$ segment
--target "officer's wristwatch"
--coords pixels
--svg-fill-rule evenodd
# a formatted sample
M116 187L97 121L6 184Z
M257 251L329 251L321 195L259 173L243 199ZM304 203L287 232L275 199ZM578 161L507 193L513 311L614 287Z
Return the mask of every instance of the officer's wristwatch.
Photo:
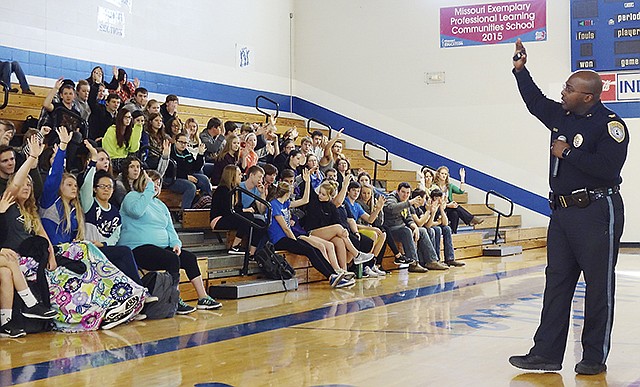
M568 157L571 151L571 148L565 148L562 153L562 157L564 158Z

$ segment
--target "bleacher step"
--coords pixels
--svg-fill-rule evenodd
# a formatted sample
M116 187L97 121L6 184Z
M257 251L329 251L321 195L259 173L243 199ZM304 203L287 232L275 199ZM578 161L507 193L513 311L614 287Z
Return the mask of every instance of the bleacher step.
M222 268L208 269L208 279L215 279L231 277L240 277L241 267L220 267ZM251 265L250 263L248 270L248 275L253 275L262 273L261 269L255 264Z
M298 286L298 281L296 277L286 280L251 280L224 284L209 286L209 295L215 298L222 299L237 299L287 291L297 290Z
M208 259L208 266L209 270L221 268L236 267L242 267L244 262L244 255L220 254L221 255L211 256ZM250 265L255 263L250 261Z
M181 240L183 245L185 246L198 245L202 245L204 242L204 233L202 232L178 232L179 239Z

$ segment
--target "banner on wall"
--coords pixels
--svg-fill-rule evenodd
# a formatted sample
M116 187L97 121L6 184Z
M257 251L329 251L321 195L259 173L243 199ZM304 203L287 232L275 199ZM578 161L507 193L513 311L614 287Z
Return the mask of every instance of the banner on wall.
M123 37L125 36L125 16L123 12L118 11L98 6L97 29L98 31L116 36Z
M440 47L445 48L465 46L494 44L515 42L519 37L523 41L542 41L547 39L546 20L546 0L530 0L499 3L491 3L440 8Z

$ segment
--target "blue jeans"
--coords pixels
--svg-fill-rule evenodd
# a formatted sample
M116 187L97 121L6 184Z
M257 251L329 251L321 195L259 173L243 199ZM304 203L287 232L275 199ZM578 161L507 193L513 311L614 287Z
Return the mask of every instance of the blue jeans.
M434 262L438 261L438 255L435 249L430 236L429 229L423 227L419 227L418 253L419 263L423 266L430 262Z
M454 250L452 242L452 231L450 227L446 225L440 225L429 228L433 231L428 232L432 238L432 242L435 249L439 256L441 250L440 246L440 238L442 237L444 244L444 261L446 262L455 260L454 254Z
M10 79L11 77L11 73L15 73L21 88L23 91L30 90L29 84L27 82L26 77L20 65L17 61L10 62L6 62L0 61L0 80L6 84L11 89L11 83Z
M388 229L392 234L394 239L399 240L403 247L404 254L407 258L414 259L423 266L430 262L434 262L438 260L438 257L432 243L427 229L420 227L419 230L419 239L417 245L414 241L412 231L409 227L404 226L394 229Z
M173 192L182 194L182 209L190 209L195 198L196 190L199 189L206 194L211 195L211 188L209 180L205 175L197 173L192 175L198 179L196 185L187 179L176 178L175 182L167 188Z

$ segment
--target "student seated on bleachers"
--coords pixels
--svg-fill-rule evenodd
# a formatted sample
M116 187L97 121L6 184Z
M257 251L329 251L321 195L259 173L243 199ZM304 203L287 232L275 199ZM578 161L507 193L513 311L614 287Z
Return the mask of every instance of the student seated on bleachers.
M383 197L379 197L372 208L370 213L366 212L357 201L360 195L361 188L359 183L353 181L348 184L346 197L344 200L344 204L349 210L357 226L357 232L369 238L373 241L372 253L376 256L376 261L370 266L365 266L364 273L371 277L380 276L385 276L386 272L380 268L384 254L384 250L386 239L386 233L379 228L370 225L381 215L385 200Z
M244 254L241 243L244 236L249 236L251 225L237 218L231 211L232 206L236 213L257 224L267 224L254 215L254 208L242 208L242 201L237 194L231 196L230 192L241 184L242 173L237 165L231 164L224 167L218 186L213 195L210 213L210 223L212 230L236 230L236 237L229 252L231 254ZM254 228L249 251L250 255L254 255L257 247L262 239L266 234L264 229ZM227 139L228 143L232 142Z
M23 167L26 162L29 158L29 152L27 155L23 164L23 165L18 166L17 161L17 156L14 148L7 145L0 145L0 193L4 192L7 187L9 178L19 170L21 170L29 175L32 179L34 192L38 198L41 194L43 189L43 181L37 168L29 169L25 170ZM38 141L34 136L26 138L30 141Z
M434 183L446 196L447 203L445 212L446 212L452 232L455 234L457 231L460 219L468 225L474 226L481 223L485 220L476 217L453 200L453 194L461 194L465 192L464 190L449 182L449 169L445 166L441 166L436 170ZM460 169L461 187L465 184L465 171L463 167Z
M184 133L187 135L188 141L187 150L192 153L193 157L197 157L199 150L200 145L202 142L199 136L199 126L197 122L194 118L188 118L185 122L183 128Z
M166 95L165 102L160 107L160 113L163 118L163 122L168 126L168 122L170 118L177 118L179 101L177 96L173 94Z
M148 168L154 169L158 169L159 162L164 150L164 143L171 140L165 132L161 114L156 113L151 113L147 119L145 131L142 135L141 142L142 147L148 146L150 149L142 154L142 159L146 164Z
M240 156L241 168L246 174L250 168L257 165L258 161L258 155L255 150L257 142L257 138L255 133L249 133L244 137L244 141L241 143Z
M292 170L294 173L294 177L300 175L302 167L305 163L305 157L299 149L294 149L289 152L288 158L281 172L285 170Z
M202 196L206 195L211 196L212 190L208 177L201 173L202 167L204 163L205 144L201 144L199 148L197 157L194 158L193 154L187 149L188 139L186 134L180 133L175 138L175 142L172 147L171 157L176 163L176 179L169 187L170 191L182 194L182 202L181 209L191 209L196 195L196 190L200 190Z
M111 158L111 163L116 174L121 172L121 163L130 155L139 151L143 129L142 125L138 124L134 125L132 113L128 110L123 108L118 111L114 125L110 126L107 130L102 141L102 145Z
M283 141L280 145L280 153L273 159L273 163L281 173L286 168L287 162L290 154L296 147L294 142L290 139Z
M422 178L420 180L418 184L418 188L422 189L429 193L434 189L439 187L434 182L435 175L433 170L427 166L423 166L421 169L421 174Z
M204 174L211 178L213 170L213 166L218 154L224 146L225 138L223 132L222 121L215 117L209 120L205 129L199 134L201 142L205 144L206 148L205 157L205 164L203 168Z
M121 103L120 97L115 93L111 93L108 95L104 104L100 103L98 99L99 96L100 84L95 84L91 86L87 102L91 110L88 122L89 124L89 138L97 142L101 141L108 128L115 124L115 121L118 110Z
M127 193L133 190L140 192L144 190L144 185L146 182L146 177L142 174L143 166L141 160L134 156L130 156L121 164L122 172L116 177L115 188L111 201L111 202L119 207ZM158 165L157 173L163 176L168 167L171 146L168 140L166 140L164 146L163 154Z
M267 163L263 165L264 174L264 178L263 178L267 193L267 201L271 201L275 196L275 192L277 188L278 182L277 184L278 170L273 164Z
M352 261L356 265L372 260L374 256L373 254L360 251L353 244L348 231L341 224L337 207L341 205L344 195L337 205L334 201L338 193L333 182L326 181L320 185L316 194L314 190L310 190L310 199L309 203L305 208L306 215L304 217L304 229L308 231L310 235L318 237L333 243L340 266L345 271L347 263Z
M67 147L67 168L71 171L78 171L82 169L82 163L78 156L81 153L82 141L88 137L88 126L86 121L82 119L80 112L74 107L75 91L75 83L70 80L64 80L60 77L44 99L43 104L44 109L48 112L48 126L55 128L63 126L73 135ZM47 144L52 145L59 141L56 132L51 132L46 139ZM54 97L58 97L60 102L54 102Z
M366 171L362 170L358 173L357 178L357 180L361 187L368 186L370 186L373 191L375 195L376 200L378 196L382 196L387 197L387 193L383 190L385 189L379 188L374 186L370 175Z
M262 199L266 199L267 193L263 181L264 173L264 169L257 165L253 165L247 172L247 179L240 183L240 187L244 188ZM255 215L264 214L266 209L265 205L256 200L252 197L243 193L241 197L243 209L253 208Z
M128 110L132 113L137 110L142 112L145 108L148 100L148 93L147 89L142 87L137 87L134 92L134 97L124 104L123 107Z
M304 195L300 200L291 201L290 199L293 188L288 182L280 182L274 198L270 203L272 207L272 220L268 230L269 239L277 250L285 250L292 253L306 256L314 267L329 279L330 286L337 288L353 285L355 281L352 275L347 278L338 261L334 245L330 242L318 237L305 234L296 234L291 227L291 218L289 209L298 207L308 203L311 190L310 185L309 172L305 170L302 175L306 186Z
M11 89L8 90L13 93L17 93L18 89L16 88L11 88L11 74L14 73L18 80L23 94L34 95L35 93L31 91L24 72L20 66L19 62L15 61L0 61L0 80Z
M348 159L344 156L340 156L340 157L336 159L335 167L337 171L337 179L340 189L343 183L346 179L348 175L352 175L350 167L350 163Z
M84 212L79 199L77 182L75 176L65 172L63 166L66 148L71 136L62 126L57 133L61 142L45 184L43 193L40 199L40 211L43 227L50 241L56 248L56 259L59 265L66 267L70 270L58 270L46 273L52 298L52 306L59 314L54 322L57 329L72 332L94 330L100 328L109 329L119 324L132 320L141 310L147 293L145 288L138 284L110 262L94 244L86 241L85 232ZM69 287L70 282L78 285Z
M215 162L211 178L211 182L214 186L219 185L221 177L226 166L230 165L239 166L240 164L240 139L236 134L231 134L226 137L224 146Z
M0 120L0 146L2 145L9 146L15 134L15 126L12 121L4 120Z
M312 143L311 152L317 156L318 162L322 158L324 154L324 149L327 142L328 144L328 137L324 136L322 132L318 130L314 130L311 134Z
M85 228L85 239L91 242L101 250L110 261L137 284L142 285L134 257L130 249L125 246L116 246L120 236L122 223L120 213L117 206L109 204L114 191L115 181L112 175L103 170L97 171L97 165L99 153L87 140L86 145L90 153L90 159L84 181L80 189L80 202L84 210Z
M436 188L434 188L427 197L427 201L425 208L437 213L434 218L432 229L433 228L435 232L434 236L435 240L434 247L436 248L436 252L440 253L440 240L441 236L444 244L444 263L451 267L452 266L458 267L465 266L464 262L455 261L455 256L452 238L452 233L451 229L448 225L448 221L445 210L446 206L443 192Z
M80 112L82 119L88 122L91 113L91 109L88 100L90 92L90 87L89 83L85 80L79 80L76 86L76 97L74 101L74 105L76 109Z
M197 309L203 309L207 310L220 308L222 305L209 296L206 292L195 254L183 249L182 244L172 222L168 208L158 197L162 188L162 177L155 171L142 172L145 182L141 190L141 184L136 184L135 190L128 193L123 200L121 209L122 223L122 230L118 245L128 247L132 249L138 267L147 270L165 270L170 273L177 287L180 276L179 269L184 269L198 296ZM177 314L188 314L197 310L180 299Z
M147 121L149 121L151 114L156 113L156 114L160 114L160 109L161 105L158 101L154 99L150 99L147 103L143 111L144 114Z
M336 136L325 144L323 155L319 161L320 168L323 173L327 174L327 170L331 168L335 168L337 166L335 164L338 158L342 156L342 143L338 141L344 129L343 127L341 130L337 132Z
M325 178L324 174L320 171L317 157L312 153L308 153L306 159L306 163L302 168L310 172L311 186L312 189L316 190ZM299 174L296 178L295 184L297 185L301 184L302 176Z
M20 317L13 320L14 292L18 294L25 306L19 313L24 317L42 319L52 319L56 317L56 312L37 300L27 283L23 273L21 271L18 263L20 258L18 254L12 250L4 247L0 249L0 337L16 338L25 336L26 332L22 325ZM13 204L13 198L6 191L0 200L0 218L4 215L9 205Z
M113 66L113 77L110 83L111 88L110 92L119 95L122 104L128 103L129 99L133 98L135 94L135 90L140 87L140 81L136 77L133 82L128 80L128 75L124 69Z
M167 132L167 135L173 142L178 134L183 134L185 133L183 129L183 124L179 117L175 116L168 119L165 123L165 128Z
M439 227L442 221L447 222L446 215L442 192L436 187L432 192L435 200L431 200L431 195L428 196L424 190L418 188L412 192L411 198L422 197L421 203L414 203L411 208L411 215L414 221L418 226L426 229L432 244L438 257L438 261L441 261L439 257L440 253L440 241L443 236L445 257L444 263L449 266L464 266L464 263L459 263L455 261L451 232L451 229L445 224L444 228ZM440 216L444 213L444 217Z
M412 263L398 249L396 241L393 237L392 233L388 231L384 224L384 213L382 210L372 222L366 222L362 217L359 219L359 223L375 227L385 231L386 237L386 242L394 255L394 263L397 265ZM370 185L362 185L360 191L360 195L357 201L365 212L370 214L373 212L378 200L384 200L384 196L380 195L375 195L374 187ZM380 270L383 270L381 266L381 257L383 257L385 251L383 249L380 254L376 257Z
M418 196L410 200L411 188L410 183L404 182L399 184L397 190L386 197L384 209L384 224L396 240L399 240L403 247L404 254L408 259L413 260L409 267L410 272L424 273L430 269L435 270L446 270L448 267L438 262L436 252L426 229L418 226L412 218L410 207L416 205L422 205L423 199Z

